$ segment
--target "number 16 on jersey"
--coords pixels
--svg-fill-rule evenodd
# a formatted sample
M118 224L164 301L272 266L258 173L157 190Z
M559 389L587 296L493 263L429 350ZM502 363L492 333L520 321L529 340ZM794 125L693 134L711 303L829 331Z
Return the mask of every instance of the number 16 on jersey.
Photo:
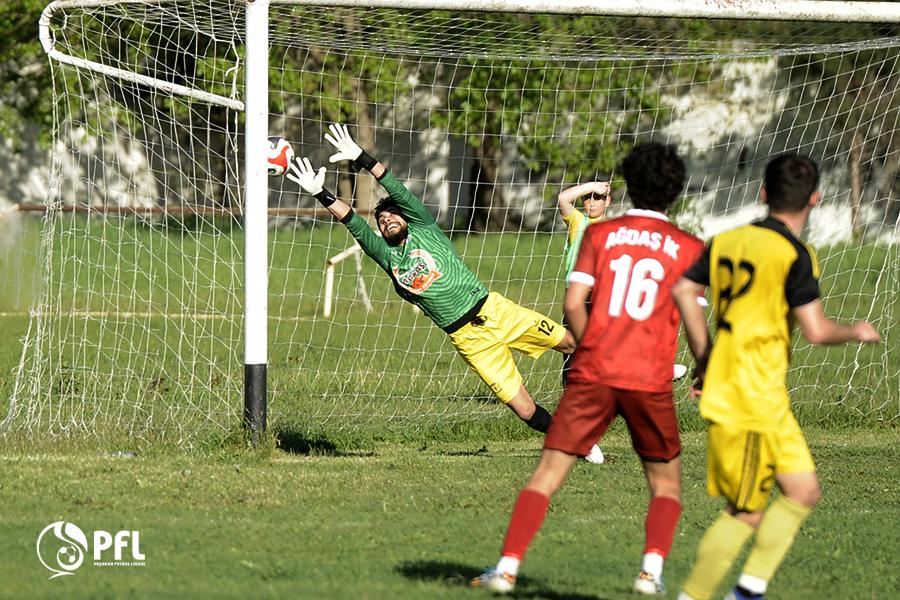
M608 314L613 317L620 317L624 311L628 316L637 321L644 321L650 317L653 312L660 285L665 276L665 271L663 266L657 259L650 257L640 259L636 261L629 254L624 254L618 258L610 261L609 265L614 274L614 278L611 290Z

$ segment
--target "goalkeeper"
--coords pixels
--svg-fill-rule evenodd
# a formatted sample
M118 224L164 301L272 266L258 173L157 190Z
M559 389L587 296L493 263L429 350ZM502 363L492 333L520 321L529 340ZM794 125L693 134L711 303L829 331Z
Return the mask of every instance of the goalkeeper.
M405 300L417 306L439 327L446 332L459 354L490 388L494 395L531 428L546 433L551 420L550 412L534 402L525 387L512 355L513 349L536 358L551 348L563 353L573 353L576 344L572 333L548 317L523 307L486 288L458 257L449 239L423 204L383 165L357 145L344 125L332 124L324 138L338 150L329 159L331 163L350 159L358 169L367 169L390 194L375 207L375 217L380 236L375 233L365 220L323 186L327 168L313 169L308 158L295 159L288 177L316 199L344 224L363 249L390 277L398 294Z

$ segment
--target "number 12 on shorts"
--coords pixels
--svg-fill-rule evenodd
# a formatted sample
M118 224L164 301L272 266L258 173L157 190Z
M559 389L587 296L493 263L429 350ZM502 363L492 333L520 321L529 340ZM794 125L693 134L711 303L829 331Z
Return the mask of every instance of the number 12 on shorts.
M620 317L624 311L628 316L637 321L643 321L649 318L652 314L659 289L659 284L665 277L664 268L660 262L653 258L643 258L636 261L629 254L624 254L617 259L610 261L609 265L614 274L614 278L610 296L609 315L613 317Z

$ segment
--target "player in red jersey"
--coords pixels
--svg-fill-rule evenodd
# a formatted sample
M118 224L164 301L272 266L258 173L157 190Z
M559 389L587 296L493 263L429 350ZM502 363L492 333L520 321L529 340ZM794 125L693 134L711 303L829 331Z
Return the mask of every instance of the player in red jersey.
M652 496L646 519L646 544L641 571L634 583L636 593L663 595L662 570L680 514L681 449L672 394L672 366L675 356L680 319L670 289L703 251L703 242L671 224L664 213L684 187L685 168L673 147L654 143L634 147L621 164L633 208L621 217L590 225L585 234L565 298L565 312L578 345L566 388L546 436L541 460L516 501L498 564L473 581L473 585L486 587L499 594L512 592L520 562L544 520L552 495L560 488L575 463L607 429L618 414L625 418L635 451L641 459ZM585 298L592 296L590 315L585 307Z

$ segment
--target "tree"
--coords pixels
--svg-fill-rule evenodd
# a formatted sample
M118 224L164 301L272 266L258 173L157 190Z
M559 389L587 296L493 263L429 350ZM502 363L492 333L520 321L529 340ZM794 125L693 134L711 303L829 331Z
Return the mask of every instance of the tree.
M16 2L0 2L0 99L0 135L17 143L21 141L22 126L28 121L41 125L41 134L44 142L49 142L52 123L52 80L47 58L37 37L37 23L46 2L42 0L20 0Z
M862 217L866 189L871 189L876 200L875 208L883 212L885 224L896 225L900 211L900 142L900 50L888 43L882 48L877 46L839 53L806 56L802 61L787 57L783 59L783 68L798 85L794 102L802 100L815 120L827 123L834 133L825 142L835 147L828 153L847 157L847 174L850 185L851 223L853 239L861 242L865 234ZM824 43L837 39L888 39L900 35L898 25L874 24L838 24L831 30L825 29L817 35Z
M443 69L453 75L447 83L446 105L432 116L432 124L464 137L475 156L475 191L469 227L478 231L520 226L523 216L521 207L513 207L504 193L500 170L506 154L513 154L532 180L547 182L545 194L553 197L561 187L582 180L611 174L619 160L635 142L637 137L664 113L654 92L654 66L639 57L614 59L617 33L624 34L629 25L624 21L603 20L592 17L556 17L544 15L489 14L479 22L453 24L485 39L471 42L474 47L493 47L491 57L462 58ZM496 31L505 32L498 42Z
M290 39L290 29L300 22L304 23L306 39L321 40L323 45L286 45L270 57L270 75L273 112L291 116L318 115L317 123L324 130L313 133L319 143L330 122L352 123L356 125L354 137L361 146L374 152L376 144L375 133L378 126L374 112L376 106L390 103L414 87L406 79L414 67L398 57L367 51L368 44L390 27L401 30L403 23L410 18L407 11L393 11L390 18L382 18L384 14L345 9L329 9L328 19L310 19L305 7L294 7L290 17L272 21L273 37L286 32L285 38ZM357 210L372 210L374 200L374 180L367 174L343 172L339 181L338 195L345 199L355 198ZM336 37L343 39L350 48L345 51L335 51L327 45ZM295 130L294 135L301 139L304 132ZM305 119L291 121L302 126Z

